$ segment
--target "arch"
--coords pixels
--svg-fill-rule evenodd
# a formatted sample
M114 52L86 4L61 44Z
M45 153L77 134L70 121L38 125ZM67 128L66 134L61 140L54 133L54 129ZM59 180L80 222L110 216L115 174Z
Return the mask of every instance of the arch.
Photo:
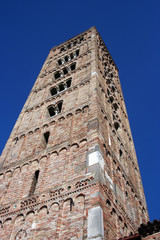
M89 105L87 105L82 108L82 112L84 112L84 113L88 111L89 107Z
M58 93L57 88L58 87L54 87L50 88L50 94L53 96L57 94Z
M20 173L21 171L20 167L18 167L14 169L13 172L13 176L14 176Z
M54 125L56 122L57 121L52 121L48 124L50 125Z
M65 116L64 118L63 116L59 118L58 121L60 122L64 120L65 120Z
M64 147L59 150L59 154L64 151L67 151L67 149L68 148Z
M16 216L14 220L14 224L19 223L23 221L24 221L24 215L22 214L20 214Z
M4 178L4 174L2 172L0 175L0 180L1 182Z
M44 128L50 127L47 125L49 124L44 124L43 127Z
M71 113L69 113L65 116L68 118L73 116L73 114Z
M60 113L62 109L62 105L63 101L60 101L57 103L58 113Z
M9 178L12 177L13 172L10 170L8 170L5 174L5 178Z
M45 206L40 207L39 211L38 209L38 214L40 214L40 212L41 212L45 210L46 210L47 215L49 213L47 205L43 205Z
M28 162L27 164L26 162L23 166L22 164L21 171L22 173L27 172L27 170L29 166Z
M73 143L70 148L72 149L76 149L80 147L79 146L77 143Z
M35 211L33 210L31 210L26 213L26 217L31 214L35 214Z
M33 159L35 160L31 161L31 166L37 167L39 164L39 160L37 159Z
M77 195L76 198L80 197L84 197L85 199L85 195L82 193L81 193Z
M10 221L11 223L12 219L13 218L8 218L4 220L3 225L4 227L4 223L5 224Z
M60 78L60 76L61 76L59 71L57 71L54 75L55 80L56 79Z
M58 156L58 152L56 151L55 151L51 153L50 156L50 157L53 156Z
M114 122L114 126L117 131L120 127L119 123L118 122Z
M75 114L77 114L83 111L81 109L77 109L75 112Z
M37 132L41 129L39 128L37 128L33 131L36 132Z
M80 147L85 145L87 143L87 139L82 139L79 144L80 146Z
M54 106L52 105L50 105L47 109L50 117L54 116L55 114L56 116L56 110Z
M72 63L70 66L71 71L75 70L76 66L76 63Z
M51 204L49 208L49 211L54 211L52 210L56 211L59 211L60 210L60 206L58 202L55 202Z

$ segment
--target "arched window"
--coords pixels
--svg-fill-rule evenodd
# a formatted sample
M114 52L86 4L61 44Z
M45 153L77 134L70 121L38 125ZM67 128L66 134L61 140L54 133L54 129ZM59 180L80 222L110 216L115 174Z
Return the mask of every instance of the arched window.
M77 63L73 63L70 67L72 72L74 69L75 71L76 64Z
M68 62L69 61L69 57L67 56L65 56L65 62Z
M68 73L68 69L66 68L64 68L63 71L64 74L67 74Z
M70 79L66 82L66 83L68 89L71 85L71 79Z
M47 144L49 139L50 133L51 132L45 132L44 135L45 143Z
M62 101L57 104L58 112L60 113L62 109L62 104L63 102Z
M61 76L59 71L54 74L55 79L57 79Z
M59 87L59 91L63 91L65 89L64 84L60 84Z
M118 122L115 122L114 125L115 129L118 130L120 126Z
M38 180L39 176L39 172L41 171L37 170L36 170L34 174L31 186L29 194L30 195L34 194Z
M54 87L50 89L50 92L52 96L53 96L57 94L57 89L58 88Z
M79 50L76 50L76 56L79 56Z
M49 106L51 107L48 107L49 116L51 117L57 114L56 113L54 106L53 108L53 106Z
M60 65L62 64L62 60L60 58L58 61L59 66Z

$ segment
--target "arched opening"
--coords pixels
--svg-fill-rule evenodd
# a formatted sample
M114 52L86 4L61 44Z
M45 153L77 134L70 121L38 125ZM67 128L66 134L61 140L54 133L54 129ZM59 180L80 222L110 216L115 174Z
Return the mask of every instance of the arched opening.
M53 106L49 106L51 107L48 107L49 116L51 117L55 115L56 114L55 109Z
M58 61L59 66L60 65L62 64L62 60L60 58Z
M68 62L69 61L69 57L67 56L65 56L65 62Z
M58 79L60 76L60 72L59 71L54 74L55 79Z
M59 91L63 91L65 89L64 84L60 84L59 87Z
M52 96L56 95L57 93L57 88L54 87L50 89L50 92Z
M71 85L71 79L70 79L65 83L67 84L67 88L69 88Z
M36 170L34 174L32 182L30 191L29 195L35 194L34 193L36 189L36 186L38 182L39 174L40 171L38 170Z
M62 108L62 101L57 104L59 114L61 112Z
M67 74L68 73L68 69L66 68L64 68L63 71L64 74Z
M46 143L47 144L49 139L50 133L51 132L48 132L44 133L45 144Z
M72 72L74 69L75 71L76 64L77 63L73 63L70 67Z
M120 126L118 122L115 122L114 125L115 129L118 130Z

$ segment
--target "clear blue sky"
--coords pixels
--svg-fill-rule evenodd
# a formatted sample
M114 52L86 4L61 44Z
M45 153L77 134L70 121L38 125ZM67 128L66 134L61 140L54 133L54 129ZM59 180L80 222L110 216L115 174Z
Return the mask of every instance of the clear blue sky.
M160 57L160 0L149 0L94 0L68 1L48 0L30 1L7 0L0 3L0 79L1 83L0 88L0 107L1 111L0 126L0 152L2 151L17 118L47 56L49 51L53 46L57 45L95 25L100 33L119 69L120 78L128 113L142 178L149 212L151 220L160 218L160 159L159 155L160 143L160 109L159 105L160 81L159 73Z

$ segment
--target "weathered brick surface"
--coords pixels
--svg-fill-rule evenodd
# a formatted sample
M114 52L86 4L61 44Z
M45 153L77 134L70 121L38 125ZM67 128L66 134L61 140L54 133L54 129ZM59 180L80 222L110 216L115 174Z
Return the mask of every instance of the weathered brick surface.
M103 212L104 236L94 236L106 239L117 239L137 230L140 223L149 221L143 189L127 115L117 69L97 30L93 27L87 31L51 50L15 125L2 154L0 160L1 171L0 176L0 201L1 205L0 214L0 239L87 239L88 217L88 210L96 206L101 206ZM64 83L72 77L71 86L53 96L50 94L50 89ZM50 117L48 111L49 106L54 105L63 100L61 113ZM72 63L76 63L75 69L56 79L54 74L58 71L62 72L64 68L70 67ZM78 50L80 55L59 66L57 61L70 55ZM94 164L90 164L89 159L90 153L98 153L101 159ZM43 133L50 132L48 143L46 145ZM31 189L36 182L35 190L33 195ZM36 180L35 173L39 169L39 175Z

